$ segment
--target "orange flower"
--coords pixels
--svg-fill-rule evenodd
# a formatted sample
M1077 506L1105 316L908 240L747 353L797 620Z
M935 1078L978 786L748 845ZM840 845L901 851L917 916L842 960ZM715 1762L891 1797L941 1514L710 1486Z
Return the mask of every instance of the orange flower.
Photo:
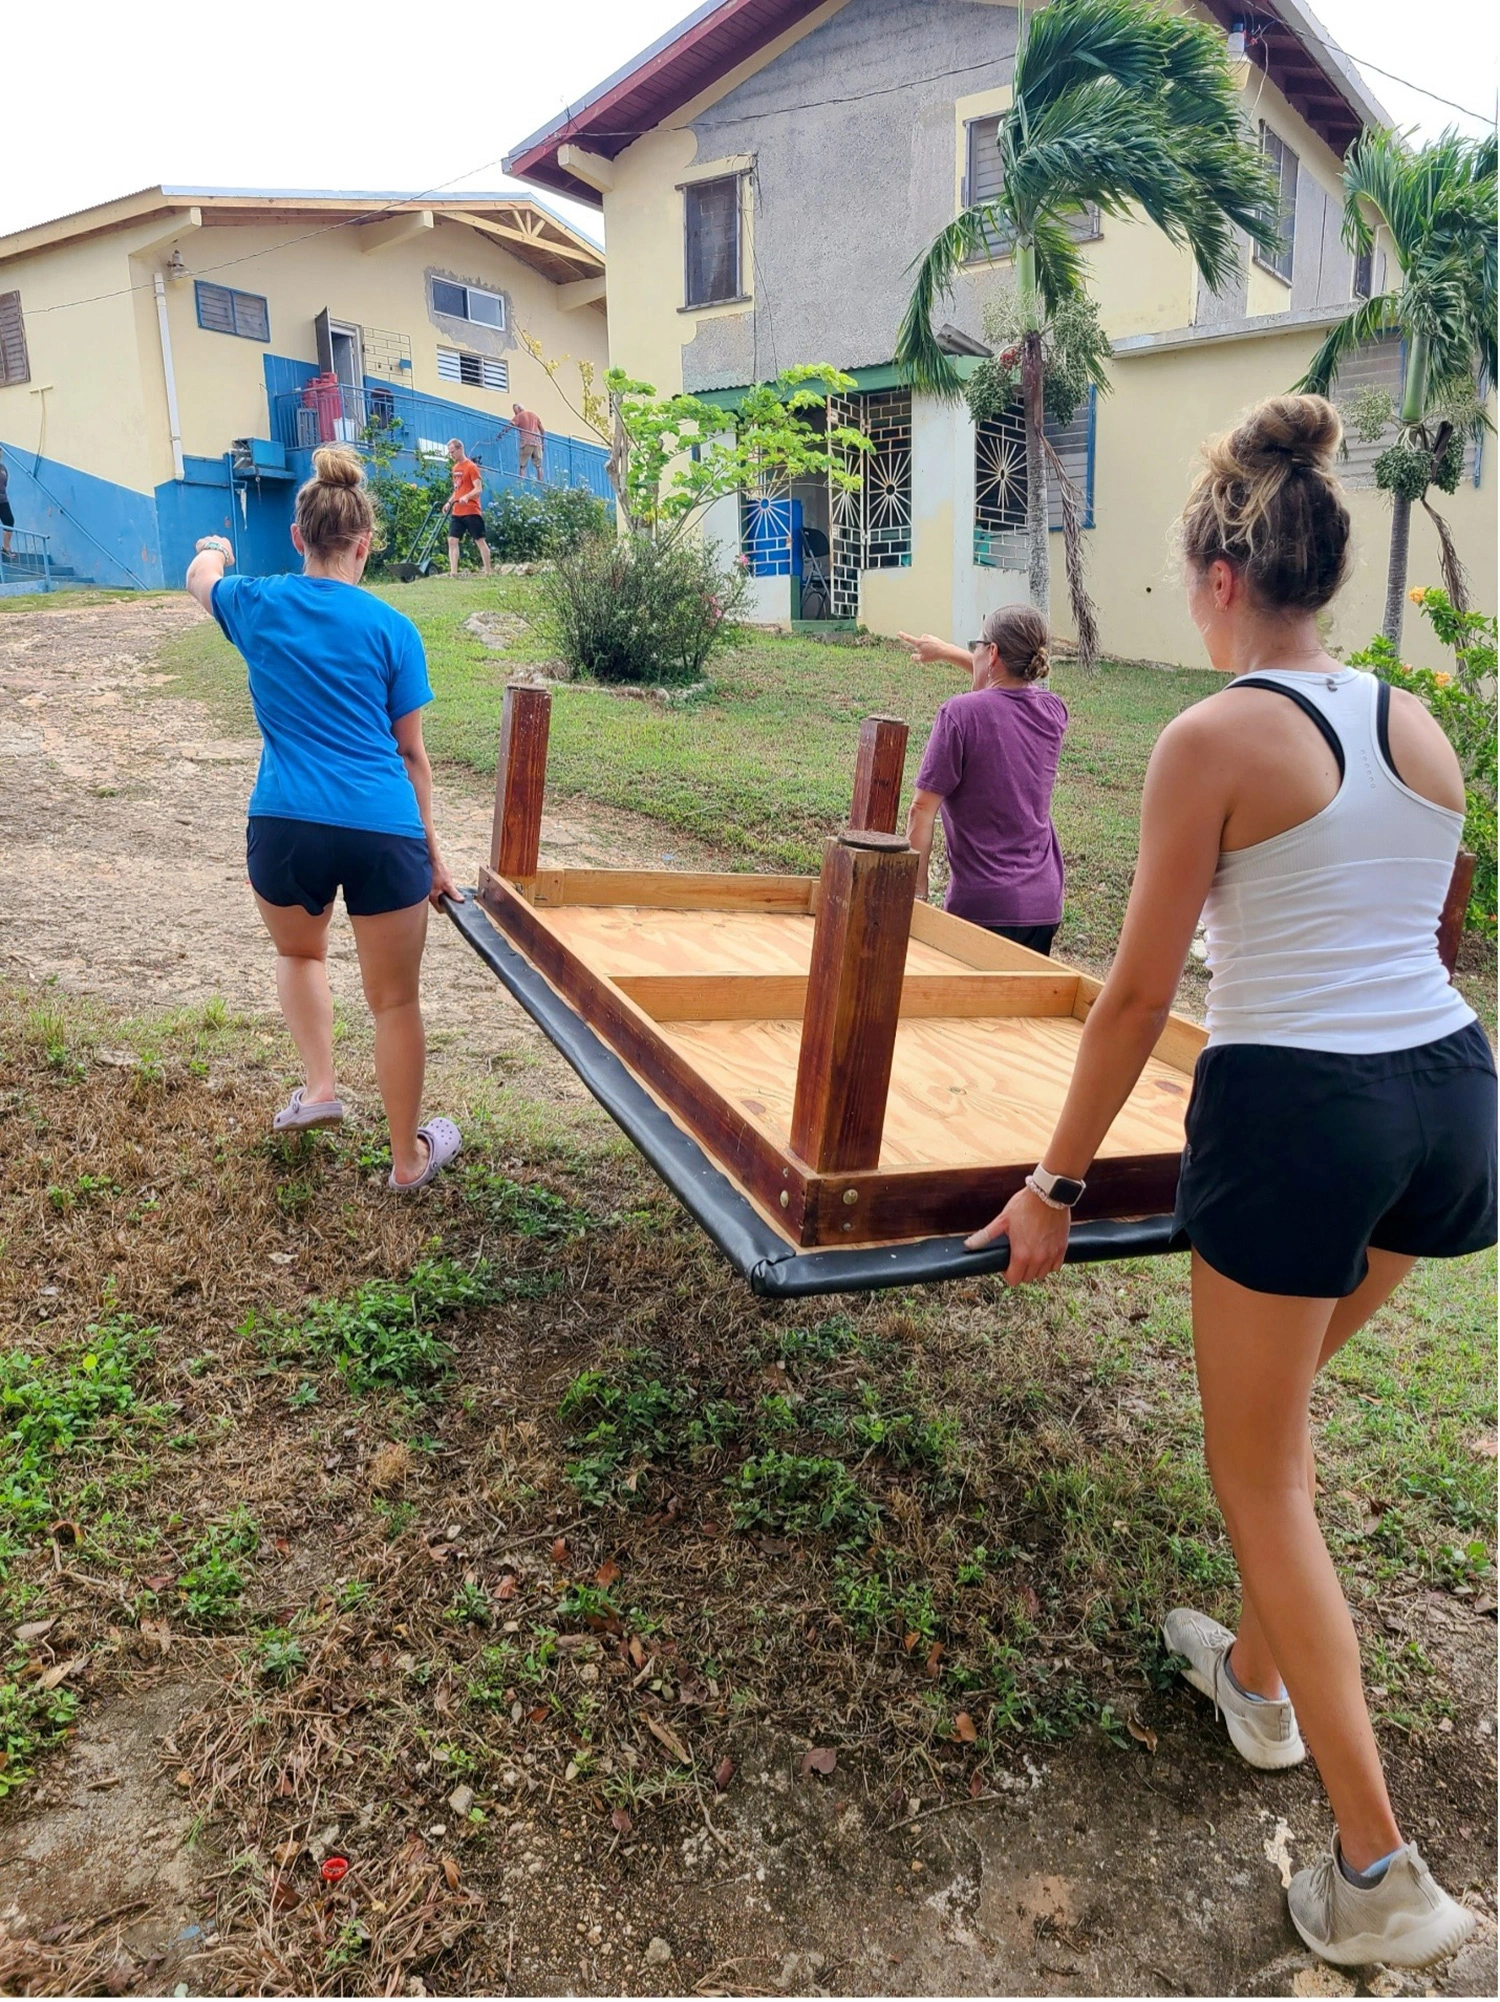
M1420 606L1425 602L1426 592L1425 587L1414 587L1408 592L1409 600L1412 604Z
M1453 676L1446 672L1436 672L1434 676L1434 682L1439 688L1450 686Z

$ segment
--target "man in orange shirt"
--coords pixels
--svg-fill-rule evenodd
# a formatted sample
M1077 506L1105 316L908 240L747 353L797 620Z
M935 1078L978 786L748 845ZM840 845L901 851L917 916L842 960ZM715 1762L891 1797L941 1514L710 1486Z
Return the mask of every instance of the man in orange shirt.
M524 481L528 464L534 465L538 483L544 483L543 443L545 434L542 422L537 414L515 402L513 406L513 417L518 447L518 476Z
M482 506L482 482L478 465L467 456L461 439L452 438L447 447L452 469L452 494L444 509L450 516L448 542L450 578L458 575L461 542L467 537L476 543L484 575L491 575L491 555L486 538Z

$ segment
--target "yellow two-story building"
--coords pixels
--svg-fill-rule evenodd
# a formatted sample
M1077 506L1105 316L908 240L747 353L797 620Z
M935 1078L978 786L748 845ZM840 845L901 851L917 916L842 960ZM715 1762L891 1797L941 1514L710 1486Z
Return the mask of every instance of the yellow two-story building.
M609 247L607 294L612 362L659 387L724 399L794 363L833 362L858 385L837 416L861 424L875 443L858 495L797 482L796 533L760 535L755 503L722 506L708 528L751 558L762 617L858 619L877 631L929 630L967 639L989 607L1024 596L1025 465L1019 408L975 429L964 406L910 393L892 359L916 260L966 203L998 189L997 120L1009 104L1018 11L996 0L712 0L515 150L505 165L518 178L601 208ZM1200 658L1169 544L1200 440L1298 379L1327 328L1387 280L1385 251L1356 260L1342 243L1341 158L1361 128L1386 117L1302 0L1264 0L1251 10L1220 0L1192 1L1194 12L1218 25L1239 75L1246 125L1272 162L1281 188L1282 242L1268 257L1242 243L1238 274L1220 295L1202 286L1190 256L1143 218L1080 218L1086 276L1115 349L1111 395L1091 398L1053 443L1084 499L1089 572L1106 648L1117 655L1183 662ZM1373 448L1354 444L1346 469L1357 533L1356 570L1332 621L1334 644L1361 644L1381 623L1389 521L1387 498L1373 487ZM1460 491L1442 502L1482 603L1495 603L1494 457L1471 451ZM984 303L1011 274L1001 244L961 272L941 336L957 358L983 353ZM1401 382L1401 345L1393 340L1362 354L1342 385ZM1424 516L1413 523L1412 580L1437 578L1436 538ZM1053 563L1055 624L1069 629L1061 562Z
M0 589L33 589L49 575L147 587L180 581L198 535L228 533L244 570L277 570L295 563L288 536L292 496L317 443L346 438L406 469L459 435L480 463L490 492L518 481L515 405L542 419L545 481L608 493L603 448L583 428L523 342L606 366L605 261L599 246L528 195L465 195L440 202L367 194L156 188L0 238L0 437L15 523Z

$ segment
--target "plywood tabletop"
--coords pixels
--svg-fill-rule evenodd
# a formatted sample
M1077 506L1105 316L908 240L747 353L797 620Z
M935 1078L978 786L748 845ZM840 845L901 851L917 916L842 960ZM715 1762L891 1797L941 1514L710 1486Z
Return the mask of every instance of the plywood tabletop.
M608 978L663 974L808 974L815 926L812 916L759 912L681 911L629 906L552 907L538 914L549 930L594 971ZM906 970L916 973L961 973L971 969L942 951L912 939L908 946Z

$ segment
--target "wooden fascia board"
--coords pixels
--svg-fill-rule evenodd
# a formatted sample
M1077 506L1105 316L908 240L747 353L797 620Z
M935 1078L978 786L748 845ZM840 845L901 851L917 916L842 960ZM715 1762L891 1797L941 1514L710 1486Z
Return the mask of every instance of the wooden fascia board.
M602 274L597 277L590 277L559 284L555 294L555 303L562 311L572 311L603 302L606 297L606 279Z
M164 195L156 188L91 211L42 223L0 239L0 264L68 243L110 233L161 215L181 214L199 206Z

